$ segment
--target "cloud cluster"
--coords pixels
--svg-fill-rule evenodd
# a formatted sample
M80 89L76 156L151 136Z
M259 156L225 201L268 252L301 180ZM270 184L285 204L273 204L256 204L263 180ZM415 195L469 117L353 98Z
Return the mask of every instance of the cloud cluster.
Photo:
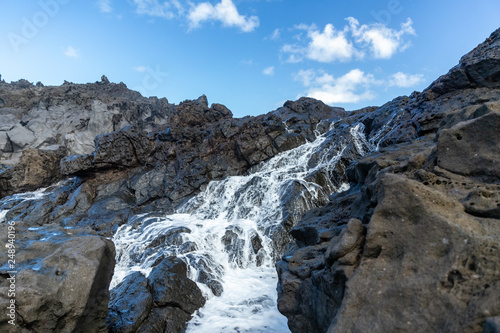
M389 82L388 81L389 86L401 87L408 88L406 87L411 87L419 84L423 82L424 81L424 77L422 74L418 74L412 75L400 72L397 72L390 77Z
M327 104L350 103L356 103L370 100L377 97L371 88L379 86L410 87L422 83L424 79L422 74L418 74L412 75L399 72L392 75L386 80L378 80L372 74L368 74L358 69L354 69L343 75L337 78L323 71L318 71L311 69L306 70L301 70L293 75L295 81L300 82L307 90L306 96L321 100Z
M299 71L294 77L295 80L301 82L304 86L308 88L307 96L320 100L327 104L344 103L355 103L371 99L375 97L374 93L369 89L371 85L380 84L371 74L367 74L358 69L354 69L340 77L336 78L329 74L324 72L318 72L311 69Z
M218 3L214 5L209 2L194 3L190 1L182 0L134 0L132 2L136 9L137 14L167 19L182 18L187 19L190 29L199 28L202 23L209 21L218 21L225 27L233 27L238 28L244 32L250 32L255 30L260 24L258 16L248 16L240 14L236 6L232 0L222 0ZM112 9L110 4L110 0L98 0L98 4L102 12L110 12Z
M232 0L221 0L221 2L215 5L215 6L208 2L204 2L194 6L190 10L188 14L188 18L191 28L198 28L203 21L219 21L226 27L238 27L244 32L250 32L259 26L259 20L257 16L252 16L248 17L240 14L237 9Z
M143 73L148 69L144 66L139 66L132 68L136 71L140 73Z
M299 38L299 42L294 44L285 44L282 48L281 52L287 55L286 62L299 62L305 59L326 63L337 61L345 62L366 57L368 55L376 59L389 59L396 53L404 50L410 45L405 36L416 34L412 26L412 21L409 17L406 22L402 23L400 30L391 29L379 23L359 25L359 21L352 17L347 18L348 24L341 29L337 29L331 24L327 24L321 32L316 25L307 26L303 24L295 26L295 29L307 31L307 45L303 44L303 39Z

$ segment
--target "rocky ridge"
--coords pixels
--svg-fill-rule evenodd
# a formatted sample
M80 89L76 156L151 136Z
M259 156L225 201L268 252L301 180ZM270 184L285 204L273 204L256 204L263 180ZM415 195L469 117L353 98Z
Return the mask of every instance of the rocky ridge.
M158 260L148 278L136 272L108 293L114 262L114 247L106 238L137 214L166 214L199 192L212 180L248 173L258 164L315 138L317 133L328 133L325 150L348 138L353 126L364 134L366 143L345 142L345 149L329 173L311 174L307 179L320 186L325 194L315 205L322 206L307 212L299 185L295 184L282 204L286 213L279 230L271 231L277 254L286 252L277 265L279 277L279 310L288 317L292 332L402 331L477 331L498 329L499 263L499 206L498 141L500 109L500 29L461 60L459 64L421 93L398 98L379 108L367 108L350 113L309 98L286 102L282 108L262 116L235 119L223 104L209 104L205 96L173 106L166 99L146 98L106 79L87 85L66 83L59 87L47 87L22 80L11 84L0 82L0 113L5 121L0 129L0 209L4 227L14 220L23 240L18 254L23 263L19 277L27 286L16 310L23 330L73 331L76 324L94 332L108 329L114 332L182 331L186 322L205 301L195 283L187 278L185 264L173 256ZM62 303L58 295L71 293L81 266L99 268L99 274L90 274L75 295ZM0 282L4 291L9 288L8 266L0 267ZM49 186L33 198L10 195ZM346 180L352 184L348 191L326 196ZM1 293L0 303L7 305L6 292ZM378 151L361 159L369 148ZM172 289L187 291L173 297ZM94 244L92 252L80 244ZM7 321L2 321L0 327L8 331ZM37 303L29 302L37 294ZM51 288L42 287L50 280Z
M348 114L342 109L329 107L318 101L306 98L288 102L280 109L263 116L234 119L230 111L221 104L209 105L206 96L172 106L164 99L144 98L122 85L111 84L105 77L99 82L83 85L67 83L60 87L35 86L24 81L0 84L1 112L14 114L13 127L5 128L6 135L12 143L2 158L3 168L0 172L0 210L4 212L3 222L15 222L17 227L29 240L36 236L25 231L55 228L75 242L83 241L82 235L71 230L85 230L96 237L110 237L118 228L138 214L165 214L198 193L212 180L243 174L261 162L313 139L317 130L327 131L327 123L320 125L324 118L340 119ZM129 277L109 293L102 294L102 304L110 304L107 325L113 332L159 330L180 331L196 309L205 302L195 283L186 277L186 272L179 268L185 264L174 258L165 258L165 263L174 260L176 264L158 264L157 275ZM34 328L71 331L70 324L63 324L67 315L55 300L52 291L41 294L39 309L22 304L29 301L22 298L17 312L21 327L27 330ZM111 273L96 280L97 286L89 284L90 290L108 290L114 264L102 258L95 265L106 264ZM105 308L97 307L99 314L78 313L96 324L96 330L106 329ZM12 140L12 131L20 126L28 129L36 139L22 144ZM33 287L44 283L44 274L36 274L38 265L22 267L31 278ZM221 292L218 284L207 275L199 277L217 293ZM11 195L37 189L43 186L49 187L31 197ZM2 268L4 289L8 286L8 266ZM68 133L79 137L80 147L73 146ZM172 295L172 289L185 288L186 295ZM64 276L76 273L62 269L55 271ZM56 126L58 119L69 119L62 127ZM88 116L89 120L84 127L79 119ZM84 139L95 135L94 140L83 145ZM135 311L129 312L127 306L133 302ZM45 316L49 319L43 325L38 321ZM20 247L21 258L28 248ZM86 261L91 254L81 253ZM9 328L6 320L0 327ZM33 313L32 317L26 315L24 310ZM80 297L83 306L86 298Z

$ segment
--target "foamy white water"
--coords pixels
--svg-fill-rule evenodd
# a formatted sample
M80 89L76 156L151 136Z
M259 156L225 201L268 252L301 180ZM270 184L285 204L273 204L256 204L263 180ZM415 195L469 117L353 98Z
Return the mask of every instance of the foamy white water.
M2 206L8 206L9 203L14 202L19 203L25 201L42 199L46 194L45 192L46 188L42 188L35 191L16 194L3 198L1 201ZM7 214L10 209L2 209L4 210L0 210L0 223L4 222Z
M147 276L151 270L151 265L161 257L175 255L188 263L189 277L197 282L207 299L205 306L198 311L188 325L187 332L289 332L286 318L277 311L277 275L275 267L276 255L271 237L286 219L298 220L303 212L325 203L331 192L348 189L348 184L338 184L328 175L340 159L348 143L353 140L356 148L361 155L373 147L365 138L360 125L350 130L339 146L328 136L318 136L316 140L281 154L254 168L249 175L229 177L223 180L211 182L206 189L179 209L177 214L161 217L152 217L148 215L139 215L118 229L113 239L117 249L117 264L111 288L115 286L131 271L142 271ZM327 184L320 186L310 180L310 176L318 172L324 173ZM290 197L290 193L294 193L293 206L285 209L284 204Z

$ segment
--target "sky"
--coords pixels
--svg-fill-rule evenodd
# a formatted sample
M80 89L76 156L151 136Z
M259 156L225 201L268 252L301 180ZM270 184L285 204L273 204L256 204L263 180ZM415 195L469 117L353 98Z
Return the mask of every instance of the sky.
M457 64L460 58L484 40L500 26L500 0L443 0L439 1L421 0L354 0L348 1L288 0L59 0L22 1L0 0L0 73L7 82L25 79L34 83L40 81L46 85L61 85L65 80L76 83L97 82L104 74L111 82L122 83L146 96L166 97L172 104L206 95L210 103L223 103L238 117L267 113L281 106L287 100L295 100L303 96L314 97L330 105L352 110L368 106L378 106L396 97L425 89L431 82Z

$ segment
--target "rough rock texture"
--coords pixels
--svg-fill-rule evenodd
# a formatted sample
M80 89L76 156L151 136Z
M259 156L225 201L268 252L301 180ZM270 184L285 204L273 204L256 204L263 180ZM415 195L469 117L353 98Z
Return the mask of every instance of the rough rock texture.
M197 284L187 278L186 263L174 257L168 257L155 266L147 279L140 271L130 274L117 286L111 292L110 310L108 320L109 332L170 332L174 333L183 331L192 314L206 302Z
M106 332L106 317L109 299L109 286L113 274L115 259L115 252L113 243L88 231L75 229L68 230L57 226L47 226L43 229L26 228L21 222L13 226L18 237L16 241L16 255L15 294L17 325L17 332L47 332L51 331L64 332ZM9 304L8 291L11 283L8 262L7 251L3 251L0 255L4 264L0 269L1 294L0 299L1 306L5 309ZM8 332L12 326L6 322L9 318L3 315L0 321L0 330ZM2 232L7 235L9 225L1 224Z
M6 192L20 192L30 190L44 186L60 179L60 161L64 153L64 149L59 149L54 151L48 150L26 149L22 151L19 163L5 171L0 173L0 187Z
M500 110L497 112L492 112L478 118L465 122L460 123L447 130L443 130L439 137L439 147L442 147L438 151L438 165L446 170L466 176L479 177L489 177L493 180L500 178L500 142L497 137L500 132Z
M0 83L0 98L3 102L0 106L0 114L2 118L2 124L0 128L0 143L7 142L0 153L0 159L9 164L15 164L24 148L43 149L56 146L65 146L69 155L91 153L94 149L94 139L96 135L112 132L130 124L134 124L146 130L153 130L164 124L173 106L166 99L144 98L139 93L129 90L123 83L117 84L110 83L103 75L102 81L83 85L66 82L61 86L52 86L34 85L24 80L10 84Z
M0 211L5 211L5 221L22 221L26 228L44 228L49 225L59 225L67 230L86 228L110 238L118 227L140 213L167 213L201 191L210 181L232 175L242 175L261 162L313 139L316 131L325 132L329 130L329 122L323 122L324 117L339 119L348 115L343 109L330 107L316 100L305 98L295 102L287 102L284 107L266 115L233 119L230 111L221 104L209 105L206 96L172 106L164 99L145 99L122 84L116 85L104 79L100 82L84 85L66 83L60 87L35 86L23 80L9 84L0 83L1 113L7 119L0 129L0 145L2 149L0 173ZM148 278L136 274L128 278L113 290L107 324L112 332L145 332L182 331L190 317L205 301L197 285L186 277L185 263L167 258L155 268ZM199 275L199 282L205 283L216 295L222 294L222 287L208 268ZM35 190L47 186L45 191L19 196L10 196L16 193ZM252 242L256 255L262 246L261 239L253 238ZM283 244L289 241L285 231L276 234ZM31 327L41 327L36 318L30 319ZM26 241L36 236L26 232ZM193 246L186 246L186 252L192 251ZM65 118L64 124L58 125Z
M497 332L500 312L500 197L499 152L498 148L500 83L500 29L482 44L461 59L460 64L435 82L425 91L406 98L399 98L366 115L361 121L365 124L368 138L376 138L381 149L352 164L347 171L351 187L347 191L331 195L328 205L307 212L291 233L296 239L277 266L279 277L279 310L288 317L291 332L482 332ZM397 121L390 132L376 133L391 109L401 111L396 114Z
M311 162L332 161L328 172L313 171L306 178L319 193L313 203L302 182L290 181L287 190L281 196L282 220L264 233L272 238L276 257L284 254L277 264L279 279L279 310L288 317L292 332L498 331L500 284L500 187L498 134L500 130L500 29L482 44L461 59L459 64L420 93L394 99L380 108L370 107L348 113L310 98L288 101L280 109L261 116L235 119L225 105L208 103L206 96L172 106L166 99L144 98L121 84L111 84L104 76L100 82L83 85L66 83L59 87L35 86L24 80L9 84L0 81L0 228L7 228L6 222L16 221L19 228L19 293L17 313L22 331L103 331L107 329L118 332L182 332L186 322L205 301L195 282L187 279L186 264L173 257L159 259L148 278L139 273L132 274L113 290L107 318L108 287L114 264L113 245L105 239L138 214L168 214L204 189L210 181L251 172L258 164L315 138L315 133L327 133L321 147L327 154L312 155ZM227 253L238 259L238 230L229 228L222 237ZM206 266L196 281L206 284L216 296L222 294L222 286ZM190 230L176 230L157 239L146 251L154 251L164 243L179 241L179 234ZM257 259L262 248L262 240L257 236L250 239ZM0 272L1 287L6 288L8 275L5 265ZM351 183L349 190L329 196L346 181ZM191 252L195 245L186 243L182 255ZM49 187L34 193L9 195ZM6 320L1 322L2 331L8 329ZM4 291L0 303L7 305Z
M193 101L186 101L177 106L169 105L165 112L169 114L168 125L151 130L146 122L123 127L113 132L96 135L94 142L94 151L89 154L68 156L68 145L54 152L25 149L20 162L0 173L0 196L6 196L20 191L33 190L69 176L77 176L82 186L65 191L66 203L62 198L56 207L51 207L52 213L45 216L43 223L59 223L65 226L83 226L90 225L102 235L109 236L133 214L154 210L168 213L204 188L209 181L232 175L243 174L257 164L274 156L280 152L294 148L313 138L315 130L326 131L328 127L322 126L322 117L339 119L347 114L342 109L329 107L321 102L306 98L293 102L287 102L283 108L262 116L233 119L230 110L219 104L212 104L209 108L206 96ZM108 83L97 83L93 85L75 85L75 89L95 89L94 85L107 87ZM65 97L67 103L77 103L70 99L75 97L70 94ZM8 87L15 92L20 89L15 83ZM125 87L120 87L119 94L125 94ZM46 159L35 159L29 156L41 156ZM98 219L98 226L92 223ZM26 172L31 169L37 172Z
M500 30L496 30L485 42L481 44L468 54L462 57L459 64L450 70L447 74L442 76L431 85L427 91L432 96L439 95L456 90L473 87L478 88L484 87L491 88L500 88L500 55L497 50L500 46Z
M147 278L141 272L136 272L129 275L117 286L111 292L111 296L110 300L109 313L107 323L110 332L135 332L143 321L148 317L153 305L153 299Z
M196 283L187 278L187 265L182 261L174 257L167 257L160 264L153 269L148 278L151 283L153 298L154 302L159 306L171 306L176 307L192 315L198 308L204 305L205 301L199 288Z

